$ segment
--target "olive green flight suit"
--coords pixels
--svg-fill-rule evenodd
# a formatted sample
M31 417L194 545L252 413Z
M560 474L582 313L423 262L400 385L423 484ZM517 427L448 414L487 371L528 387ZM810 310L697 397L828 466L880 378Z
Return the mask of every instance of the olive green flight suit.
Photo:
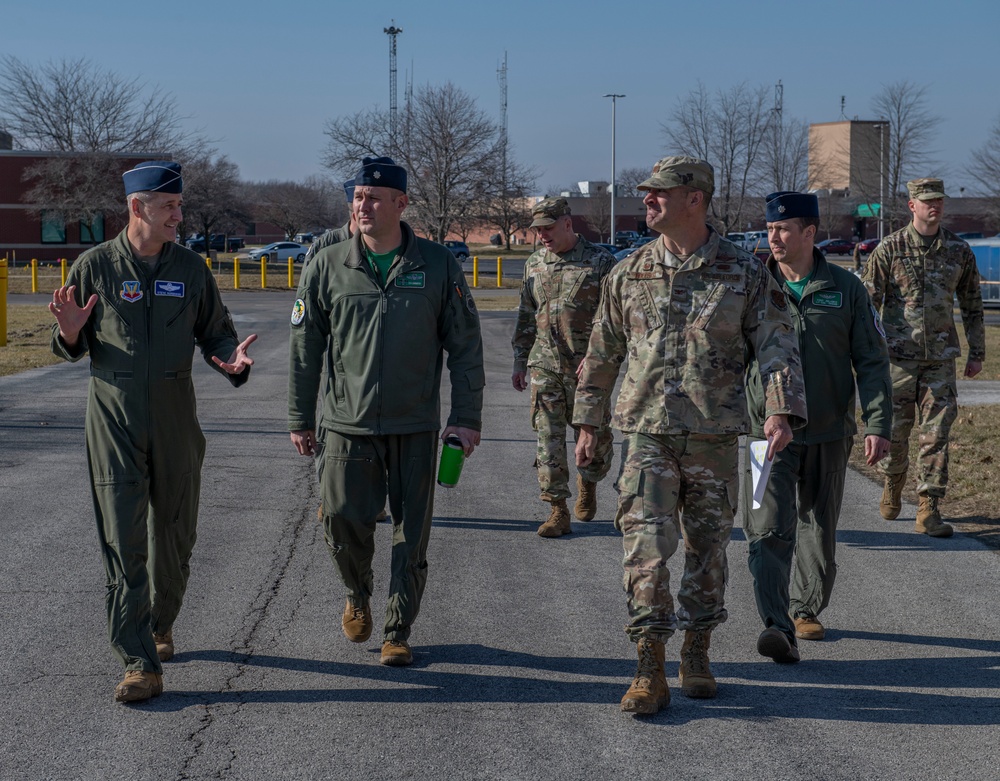
M198 423L192 375L193 350L196 343L211 366L212 355L227 361L239 343L231 317L222 303L213 275L199 255L170 242L164 246L154 270L134 257L124 233L84 253L73 263L66 285L76 285L77 303L83 306L93 293L99 299L74 348L70 349L53 326L52 352L73 362L90 353L91 365L86 422L86 445L95 512L107 578L106 598L109 635L113 651L128 670L162 672L152 635L170 630L179 612L189 576L189 563L195 540L205 440ZM236 387L248 380L249 368L239 376L226 375Z

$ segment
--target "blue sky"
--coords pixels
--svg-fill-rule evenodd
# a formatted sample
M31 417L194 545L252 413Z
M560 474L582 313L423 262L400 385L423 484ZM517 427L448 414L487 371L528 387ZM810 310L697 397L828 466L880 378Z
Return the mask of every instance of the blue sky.
M388 107L388 37L382 31L393 20L404 31L398 38L399 100L410 73L416 86L450 81L477 98L481 109L498 118L500 101L497 69L507 51L509 132L519 158L539 170L539 188L610 176L611 105L603 93L625 93L617 108L617 167L647 167L669 151L660 128L679 98L702 82L710 89L726 89L742 81L770 88L783 81L785 115L816 123L840 120L840 98L846 95L846 116L872 120L871 100L883 84L904 80L928 86L929 108L942 118L933 152L951 193L970 182L963 172L971 150L981 145L1000 113L997 55L1000 4L982 1L924 2L737 2L733 0L693 3L556 2L507 0L501 2L285 0L277 2L215 0L132 3L0 0L4 52L30 62L87 56L101 67L132 75L173 94L191 126L202 129L249 179L299 179L320 172L326 120L375 105Z

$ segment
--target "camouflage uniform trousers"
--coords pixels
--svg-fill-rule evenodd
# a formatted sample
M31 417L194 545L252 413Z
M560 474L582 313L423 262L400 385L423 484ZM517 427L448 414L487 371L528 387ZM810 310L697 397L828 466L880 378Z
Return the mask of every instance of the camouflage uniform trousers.
M570 496L569 483L569 471L566 448L566 429L571 425L577 381L576 375L564 375L536 368L531 368L532 426L537 433L537 449L535 465L538 475L542 501L550 502L566 499ZM610 405L605 409L603 425L596 431L597 442L594 459L589 465L578 470L584 480L594 483L600 482L608 473L613 456L613 433L610 427ZM574 427L575 439L579 438L579 430Z
M690 433L659 435L628 433L625 440L621 473L615 486L620 495L615 525L623 535L625 589L630 620L624 629L634 643L643 638L665 641L678 629L710 630L727 619L724 598L728 569L726 550L731 535L738 494L738 435L702 435ZM679 607L675 615L667 563L676 550L681 534L684 540L684 569L677 596Z
M882 468L887 475L906 474L909 466L909 437L915 421L919 427L919 473L917 477L917 494L940 498L944 496L948 480L948 443L951 426L956 418L958 410L955 360L933 362L892 359L890 370L893 389L893 415L891 448Z

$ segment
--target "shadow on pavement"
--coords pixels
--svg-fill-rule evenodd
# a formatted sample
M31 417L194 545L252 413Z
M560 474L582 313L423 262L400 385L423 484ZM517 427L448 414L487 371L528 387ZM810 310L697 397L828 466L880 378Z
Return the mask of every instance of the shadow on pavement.
M177 711L197 705L298 703L302 704L332 702L413 705L426 704L591 704L615 709L634 672L633 660L544 656L495 649L477 644L415 646L415 664L408 668L384 668L374 659L368 664L209 650L178 654L178 662L210 662L355 679L349 685L312 688L206 691L169 691L141 707L153 711ZM675 660L667 663L668 678L673 694L673 703L650 723L680 723L722 717L755 721L788 718L897 724L974 726L1000 723L1000 698L900 690L923 686L938 688L1000 688L1000 656L968 656L846 661L804 661L797 665L776 665L768 661L748 663L713 662L713 669L720 682L717 700L687 700L678 689ZM1000 653L1000 642L858 632L839 632L839 638L950 646ZM485 667L555 673L549 676L486 673ZM617 680L566 680L567 675L612 677ZM439 665L462 665L469 670L442 670Z
M510 531L535 533L544 518L528 520L522 519L478 518L464 517L442 517L434 516L433 525L439 527L493 531ZM573 533L558 539L569 542L574 538L621 536L610 520L596 520L588 522L581 522L573 519L572 524Z

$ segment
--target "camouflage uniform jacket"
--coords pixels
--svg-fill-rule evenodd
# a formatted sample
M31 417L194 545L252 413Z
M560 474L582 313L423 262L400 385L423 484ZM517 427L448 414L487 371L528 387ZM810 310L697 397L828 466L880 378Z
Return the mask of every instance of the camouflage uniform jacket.
M607 251L579 236L576 243L570 251L560 255L543 248L532 254L525 263L518 316L512 340L515 372L524 371L530 366L565 375L573 375L586 352L599 300L602 281L614 265L616 259Z
M324 248L341 242L350 240L351 236L350 227L350 220L348 223L336 229L327 230L313 241L306 255L305 262L307 263L316 255L318 251Z
M890 357L897 360L942 361L960 357L961 351L953 314L953 300L957 295L969 348L968 360L981 361L985 358L984 316L979 276L974 255L969 246L952 232L941 228L930 247L925 249L920 236L911 223L904 228L886 237L873 251L863 273L863 279L876 309L881 313Z
M863 284L852 272L828 262L818 250L813 249L813 271L799 301L788 295L791 317L798 341L807 392L808 424L794 433L794 443L812 445L852 436L857 433L855 414L855 386L860 399L866 434L891 439L892 389L888 356L882 329ZM752 435L763 438L764 398L756 359L750 362L747 384ZM785 283L778 264L772 255L765 265L781 286Z
M613 269L605 283L575 400L574 425L600 426L602 409L613 389L621 362L628 356L628 366L617 401L613 425L626 432L723 434L746 433L749 423L744 379L747 348L757 357L763 383L766 415L787 414L792 429L803 426L807 415L802 370L785 296L760 261L713 231L708 242L684 262L668 253L661 239L648 244Z
M459 264L446 247L415 236L411 228L402 221L403 244L388 273L385 285L380 285L365 258L360 234L322 251L303 271L291 320L288 417L290 431L316 428L316 403L324 361L330 378L323 388L322 425L327 429L350 435L398 435L440 429L440 391L445 351L451 386L450 425L480 430L485 378L479 316Z

